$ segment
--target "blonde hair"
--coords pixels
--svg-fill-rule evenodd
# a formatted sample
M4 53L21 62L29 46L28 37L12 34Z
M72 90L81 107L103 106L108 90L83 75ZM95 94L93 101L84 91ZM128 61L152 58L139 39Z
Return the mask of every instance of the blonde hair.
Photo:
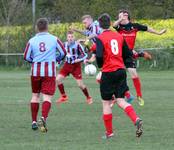
M85 20L86 18L91 19L93 19L91 15L84 15L83 17L82 15L82 20Z

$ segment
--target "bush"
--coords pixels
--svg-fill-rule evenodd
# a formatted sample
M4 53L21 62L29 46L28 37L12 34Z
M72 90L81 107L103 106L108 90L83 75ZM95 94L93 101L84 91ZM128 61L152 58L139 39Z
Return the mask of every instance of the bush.
M164 63L162 64L168 63L167 68L171 68L170 67L173 62L169 61L169 58L171 61L171 57L173 61L173 59L174 49L166 49L174 46L174 28L173 23L174 25L174 19L169 19L167 20L137 20L136 22L142 23L147 25L155 29L160 30L164 28L168 29L167 30L167 33L163 35L160 36L151 34L146 32L139 32L137 36L137 39L135 48L138 49L142 49L153 47L153 48L157 48L161 47L165 48L162 52L162 53L158 51L153 51L154 55L155 55L157 60L159 60ZM29 39L35 34L31 26L14 26L10 27L0 27L0 53L23 53L26 44ZM51 33L59 37L62 41L66 41L66 33L68 30L70 25L74 26L79 29L83 29L83 25L80 23L67 23L63 24L54 24L50 25L49 29ZM148 63L143 61L144 60L140 60L141 64L146 68ZM76 34L77 38L81 38L84 37L79 34ZM166 57L170 54L170 58ZM18 60L18 62L21 62L23 60ZM3 60L0 58L2 63ZM11 62L13 61L8 61ZM162 66L164 65L159 65Z

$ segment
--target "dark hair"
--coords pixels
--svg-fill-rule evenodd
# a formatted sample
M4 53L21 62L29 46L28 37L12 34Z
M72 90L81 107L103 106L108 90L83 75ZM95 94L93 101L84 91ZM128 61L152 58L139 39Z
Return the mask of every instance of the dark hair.
M67 32L67 36L69 34L74 34L74 32L70 30Z
M42 31L40 32L47 30L48 28L48 23L49 25L47 18L39 18L36 22L36 24L38 31Z
M131 19L129 11L125 9L121 9L123 10L119 10L119 14L122 13L127 13L128 15L128 19L130 20Z
M100 27L104 29L108 29L110 27L111 23L110 15L106 13L105 13L101 15L98 19Z

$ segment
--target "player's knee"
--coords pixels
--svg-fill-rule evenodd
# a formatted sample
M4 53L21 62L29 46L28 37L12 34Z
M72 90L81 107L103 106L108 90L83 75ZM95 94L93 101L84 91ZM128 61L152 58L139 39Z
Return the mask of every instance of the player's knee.
M40 99L39 95L32 95L32 97L31 102L34 103L39 103Z
M80 89L82 89L86 88L86 87L82 81L78 81L77 84Z
M86 87L83 83L79 83L78 86L81 90L82 89L86 88Z
M124 109L130 105L130 104L126 102L124 98L118 98L117 100L117 104L120 108Z
M61 84L63 79L62 80L61 76L57 76L56 78L56 82L57 84Z
M131 78L137 78L138 77L138 73L137 73L136 69L129 69L129 72L131 76Z
M103 105L103 112L104 114L108 114L112 113L112 110L110 106L110 101L106 101L104 100L102 101Z
M43 102L47 101L51 103L51 100L53 96L49 95L43 94Z

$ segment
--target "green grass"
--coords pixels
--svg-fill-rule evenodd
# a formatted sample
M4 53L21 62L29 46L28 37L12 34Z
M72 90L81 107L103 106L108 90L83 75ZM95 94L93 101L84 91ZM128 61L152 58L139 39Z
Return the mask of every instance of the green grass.
M90 106L85 104L85 99L81 92L77 87L74 80L69 76L65 82L65 87L69 97L69 102L58 107L56 106L55 101L59 94L58 95L58 90L53 100L52 110L48 119L48 125L49 129L48 133L44 134L37 131L33 132L31 129L31 122L29 105L29 101L31 97L31 93L29 76L29 72L23 71L0 71L0 140L0 150L48 150L111 150L115 149L124 150L173 150L174 142L174 122L173 118L174 112L174 93L173 95L174 87L174 71L156 72L139 72L142 80L144 97L145 101L145 106L140 108L135 101L133 104L137 112L142 118L144 122L144 136L139 141L135 137L135 129L130 120L125 115L120 108L114 107L113 113L114 117L114 121L113 122L116 133L115 137L106 141L101 139L104 132L101 116L102 109L100 99L99 90L94 78L84 76L85 82L89 88L90 92L94 99L94 104ZM134 94L134 90L132 87L132 82L129 78L130 89Z

